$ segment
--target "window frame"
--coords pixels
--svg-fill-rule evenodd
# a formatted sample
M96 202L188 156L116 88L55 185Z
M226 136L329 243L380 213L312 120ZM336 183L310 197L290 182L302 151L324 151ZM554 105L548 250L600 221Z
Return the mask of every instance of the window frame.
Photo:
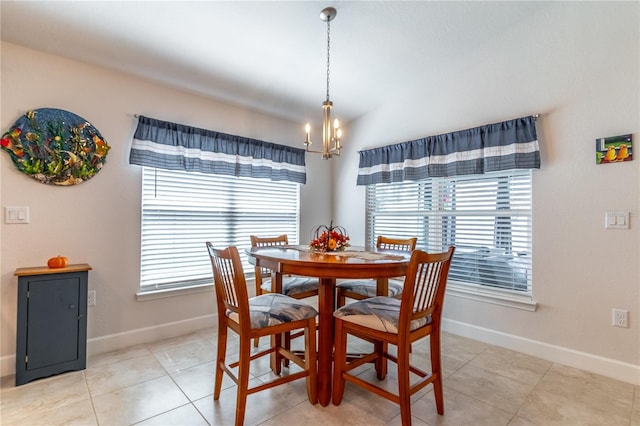
M207 240L221 247L235 245L240 253L245 274L249 280L253 278L254 268L248 262L245 250L251 246L249 235L270 236L286 233L291 244L296 244L299 238L300 218L300 184L292 182L199 173L143 167L141 191L140 274L139 290L136 294L139 301L212 290L211 266L205 246ZM163 257L179 267L191 269L172 272L173 266L163 264ZM171 256L182 251L186 252L175 258ZM192 191L184 191L192 183ZM181 276L192 277L182 281ZM199 216L191 223L191 217Z
M533 298L532 220L533 178L531 170L511 170L477 175L437 178L388 184L366 185L366 245L372 246L380 234L395 237L405 237L418 236L418 248L429 251L440 251L451 245L456 245L455 259L463 258L462 252L469 249L457 241L461 220L466 214L468 223L475 224L474 219L486 225L484 230L472 224L472 230L462 234L464 238L478 232L478 242L484 235L485 239L476 248L486 244L490 219L494 219L495 244L502 244L489 249L496 251L503 250L510 262L504 262L512 267L513 283L517 282L514 270L524 268L526 289L516 288L515 283L510 290L491 286L480 278L475 282L459 279L467 263L459 263L450 270L447 288L447 293L454 296L532 311L538 307ZM480 190L488 191L491 180L495 180L495 207L491 209L477 208L466 212L458 205L465 201L457 190L457 186L471 186L476 180ZM529 186L524 188L527 199L516 200L517 208L509 205L509 200L521 196L522 187L509 187L512 178L521 179ZM492 267L488 270L498 270L502 273L509 268L504 266ZM520 250L518 254L512 253L515 239ZM501 240L499 228L506 224L507 228ZM511 197L498 196L505 191L513 193ZM498 210L504 210L505 216L498 216ZM380 224L385 216L389 217L386 223ZM382 201L376 199L376 193L383 193L379 196ZM527 231L527 235L522 234L522 226ZM469 195L465 198L470 201L474 196ZM498 277L500 273L494 272L493 276ZM514 218L520 221L514 224ZM417 223L410 223L414 218ZM524 279L518 274L518 279Z

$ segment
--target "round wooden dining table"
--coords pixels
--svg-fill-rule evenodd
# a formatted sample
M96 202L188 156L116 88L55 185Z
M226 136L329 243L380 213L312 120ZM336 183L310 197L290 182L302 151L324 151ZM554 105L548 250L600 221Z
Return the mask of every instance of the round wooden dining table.
M410 259L410 253L371 248L351 247L344 251L332 252L315 252L310 250L308 246L270 246L247 249L248 260L253 265L270 269L272 273L273 292L282 292L282 276L287 275L295 275L319 278L318 309L319 313L318 328L318 393L319 401L324 407L330 403L332 383L333 343L333 313L335 309L335 285L337 279L377 279L377 295L387 295L389 278L404 276Z

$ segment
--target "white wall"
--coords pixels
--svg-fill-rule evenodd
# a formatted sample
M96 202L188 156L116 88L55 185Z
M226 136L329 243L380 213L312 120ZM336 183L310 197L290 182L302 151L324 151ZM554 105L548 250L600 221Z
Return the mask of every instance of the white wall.
M27 225L1 225L1 337L2 375L12 372L15 347L17 278L13 276L15 268L45 265L48 258L60 254L66 255L72 263L88 263L94 268L89 274L89 289L97 292L97 306L88 308L89 351L101 351L145 339L165 337L167 333L179 333L213 323L214 301L213 292L141 302L136 301L135 294L139 290L140 210L141 168L127 163L136 114L278 143L303 147L302 125L174 90L123 74L23 48L12 44L2 43L1 104L1 128L4 133L25 111L45 107L59 108L73 112L90 121L101 133L112 147L104 168L89 181L72 187L59 187L41 184L17 171L6 153L0 153L1 177L1 206L29 206L31 222ZM330 220L330 188L311 176L325 170L327 163L315 156L307 155L308 182L301 190L301 240L306 241L315 224Z
M640 383L640 229L639 204L640 187L639 26L639 3L557 2L511 30L508 35L476 50L474 66L459 67L437 64L446 78L437 83L437 91L425 91L418 80L383 107L349 124L345 152L335 176L339 181L351 183L334 193L338 222L349 230L354 240L364 242L364 221L350 212L365 210L364 189L355 187L358 161L357 151L537 113L543 114L536 123L542 156L542 169L534 171L533 192L533 295L539 306L535 313L461 298L447 297L445 313L449 329L510 347ZM595 165L595 138L633 133L635 159L625 164ZM604 230L604 213L608 210L631 211L631 230ZM613 307L629 310L630 328L611 327Z

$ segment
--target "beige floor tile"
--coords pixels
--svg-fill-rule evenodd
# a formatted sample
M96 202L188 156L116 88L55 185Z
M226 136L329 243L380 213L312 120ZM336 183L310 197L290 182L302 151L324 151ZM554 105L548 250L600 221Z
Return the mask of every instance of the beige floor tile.
M640 386L635 386L635 394L632 412L631 419L631 425L634 426L640 426Z
M402 424L401 417L399 414L398 416L388 423L387 422L387 426L403 426ZM412 415L412 425L415 426L429 426L429 425L420 419Z
M447 333L442 333L441 338L441 352L449 357L456 359L463 362L469 362L487 348L491 346L490 345L471 339Z
M92 368L99 367L133 358L144 357L148 357L153 356L145 344L141 344L119 350L90 356L87 360L87 367Z
M528 384L535 385L541 380L544 375L552 366L551 362L543 360L513 351L496 347L489 347L473 359L469 364L510 378Z
M100 425L116 425L133 424L172 410L189 403L186 397L169 377L166 376L139 384L98 396L93 399L95 411Z
M459 392L484 402L502 410L512 415L516 413L529 393L533 390L533 385L529 385L485 370L468 364L461 368L458 372L447 378L445 385Z
M359 406L346 401L339 406L335 406L330 403L328 406L324 407L318 404L312 405L306 402L301 403L281 414L272 418L261 425L262 426L296 425L319 426L339 425L344 426L379 426L387 424L383 420L372 415L368 410L364 410Z
M87 399L59 407L46 410L39 410L32 412L24 410L25 416L13 421L5 421L4 415L0 423L5 426L48 426L59 425L72 426L76 425L81 426L97 425L97 420L94 413L93 406L90 399Z
M170 344L157 346L151 349L155 357L168 372L174 372L189 368L215 360L217 352L217 345L215 341L209 341L201 339L194 334L195 338L189 339L180 344Z
M208 424L204 418L191 403L172 410L136 424L138 426L153 426L151 425L160 426L208 426Z
M383 389L395 394L398 394L398 382L397 369L394 363L389 363L387 375L385 379L381 381L377 379L377 374L374 367L372 366L365 371L357 375L364 380ZM412 400L414 401L422 397L428 393L433 389L432 385L427 385L426 387L417 392L412 396ZM410 374L410 380L411 384L417 383L420 379L419 375ZM382 398L371 393L371 396L375 399Z
M508 425L509 426L538 426L533 423L529 421L518 416L515 416Z
M93 396L97 396L163 376L167 375L166 371L153 356L132 358L95 367L91 367L86 370L86 378L90 391Z
M21 418L54 410L82 401L89 401L90 396L83 372L73 372L48 378L37 380L21 386L3 389L0 404L0 423L11 423Z
M563 424L570 423L588 425L629 425L634 393L633 385L569 367L558 365L554 365L543 379L529 396L519 411L518 416L537 424Z
M328 422L323 413L318 410L314 410L310 404L302 402L281 414L273 417L260 425L263 426L279 426L283 425L310 426L323 426L333 424Z
M277 390L277 388L271 388L248 396L247 401L247 406L245 414L245 425L251 425L258 424L268 420L273 417L283 413L295 405L292 401L285 399ZM219 425L233 424L235 417L237 387L233 386L222 391L219 400L216 401L210 396L194 401L194 405L210 424ZM249 383L251 387L263 383L257 379L253 379Z
M203 341L203 334L198 332L193 332L185 335L177 336L173 338L165 339L154 342L149 343L146 345L150 351L155 353L173 349L186 345L193 343Z
M431 364L430 351L423 345L414 345L412 349L411 358L411 364L427 372L431 371ZM441 349L441 360L443 377L445 378L453 374L468 363L457 358L451 357L447 355Z
M618 415L610 410L604 410L587 404L583 402L575 401L568 397L551 393L542 393L534 391L527 399L524 405L518 412L518 416L536 425L555 426L567 425L596 426L620 426L629 424L629 415Z
M215 361L170 374L172 378L189 399L191 402L207 396L212 396L214 388L215 372ZM222 390L236 385L232 379L225 373L222 384Z
M454 426L471 424L475 426L494 426L507 425L510 420L512 415L505 412L488 404L463 394L446 386L444 388L444 415L438 415L435 404L435 400L432 391L412 404L412 416L418 418L423 422L430 425L449 425Z
M398 405L386 399L372 393L348 382L345 387L343 399L339 407L348 407L357 412L367 413L368 417L372 417L383 424L388 423L401 412ZM391 392L392 387L394 394L397 383L396 379L392 376L389 381L389 377L383 382L381 382L381 387L388 386ZM375 373L373 370L366 373L371 377L375 377ZM413 400L419 398L419 396L415 396Z

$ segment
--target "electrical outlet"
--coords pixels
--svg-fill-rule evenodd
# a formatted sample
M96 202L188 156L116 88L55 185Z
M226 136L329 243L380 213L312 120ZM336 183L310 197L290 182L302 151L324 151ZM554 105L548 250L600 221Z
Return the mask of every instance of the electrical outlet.
M627 310L619 309L614 308L612 311L612 325L617 327L621 327L625 328L628 327L628 312Z
M88 296L87 305L90 306L96 306L96 291L88 291Z

